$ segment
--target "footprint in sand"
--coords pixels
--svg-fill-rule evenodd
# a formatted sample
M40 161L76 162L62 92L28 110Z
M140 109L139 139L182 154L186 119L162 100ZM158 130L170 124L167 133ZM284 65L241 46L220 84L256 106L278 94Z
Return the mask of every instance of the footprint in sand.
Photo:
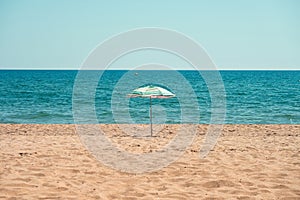
M203 184L203 187L210 188L228 187L235 187L236 185L236 184L230 181L224 180L218 180L216 181L209 181Z

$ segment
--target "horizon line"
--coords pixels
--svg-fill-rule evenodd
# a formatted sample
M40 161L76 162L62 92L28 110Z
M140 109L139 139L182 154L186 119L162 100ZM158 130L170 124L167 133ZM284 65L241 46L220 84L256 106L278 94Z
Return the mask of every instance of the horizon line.
M0 68L0 70L39 70L41 71L46 70L44 71L49 70L47 71L55 70L60 71L58 70L65 71L81 71L79 70L87 71L91 70L92 71L102 70L109 71L125 71L136 70L134 69L122 69L118 68L114 69L83 69L65 68ZM233 69L201 69L200 71L241 71L299 71L300 69L277 69L259 69L255 68L243 69L235 69L231 68ZM169 70L163 69L138 69L135 71L169 71ZM169 69L171 70L182 71L199 71L198 69L192 69L188 68L190 69Z

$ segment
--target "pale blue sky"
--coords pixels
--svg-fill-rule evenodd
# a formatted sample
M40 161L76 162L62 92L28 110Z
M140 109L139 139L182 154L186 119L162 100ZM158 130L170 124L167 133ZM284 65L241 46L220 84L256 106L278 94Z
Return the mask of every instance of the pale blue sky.
M250 0L246 1L234 0L187 1L155 0L148 1L142 0L81 1L63 0L0 0L0 68L37 68L78 69L91 50L101 42L114 34L141 27L158 27L176 30L189 36L202 45L220 69L300 69L300 1L294 0ZM135 57L132 56L124 62L135 63ZM139 56L139 62L143 62L143 57ZM145 62L149 62L149 57L145 56Z

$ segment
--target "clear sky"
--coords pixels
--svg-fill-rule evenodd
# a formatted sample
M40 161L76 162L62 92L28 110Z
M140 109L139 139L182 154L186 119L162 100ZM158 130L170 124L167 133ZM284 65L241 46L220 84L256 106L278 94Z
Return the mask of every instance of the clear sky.
M115 34L140 27L158 27L176 30L189 36L202 45L220 69L300 69L300 0L209 0L205 1L197 0L153 0L149 1L141 0L112 0L100 1L84 0L80 1L70 0L0 0L0 68L7 68L78 69L91 50L95 48L99 43ZM127 63L136 62L134 57L126 60ZM149 57L145 56L145 62L149 62ZM139 55L139 63L143 61Z

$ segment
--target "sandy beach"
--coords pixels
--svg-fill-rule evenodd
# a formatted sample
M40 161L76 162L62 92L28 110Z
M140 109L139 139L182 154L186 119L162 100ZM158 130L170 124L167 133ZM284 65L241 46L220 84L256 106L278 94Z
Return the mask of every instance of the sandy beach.
M198 125L197 134L193 143L177 161L155 172L136 174L121 172L104 165L94 158L85 147L76 133L74 125L52 125L0 124L0 199L153 199L291 199L300 199L300 125L224 125L222 134L219 138L216 146L205 159L199 159L199 150L205 137L208 125ZM174 136L179 125L169 125L164 127L159 134L152 138L134 137L124 134L117 125L100 125L114 144L125 151L137 153L146 153L150 151L155 151L161 148Z

